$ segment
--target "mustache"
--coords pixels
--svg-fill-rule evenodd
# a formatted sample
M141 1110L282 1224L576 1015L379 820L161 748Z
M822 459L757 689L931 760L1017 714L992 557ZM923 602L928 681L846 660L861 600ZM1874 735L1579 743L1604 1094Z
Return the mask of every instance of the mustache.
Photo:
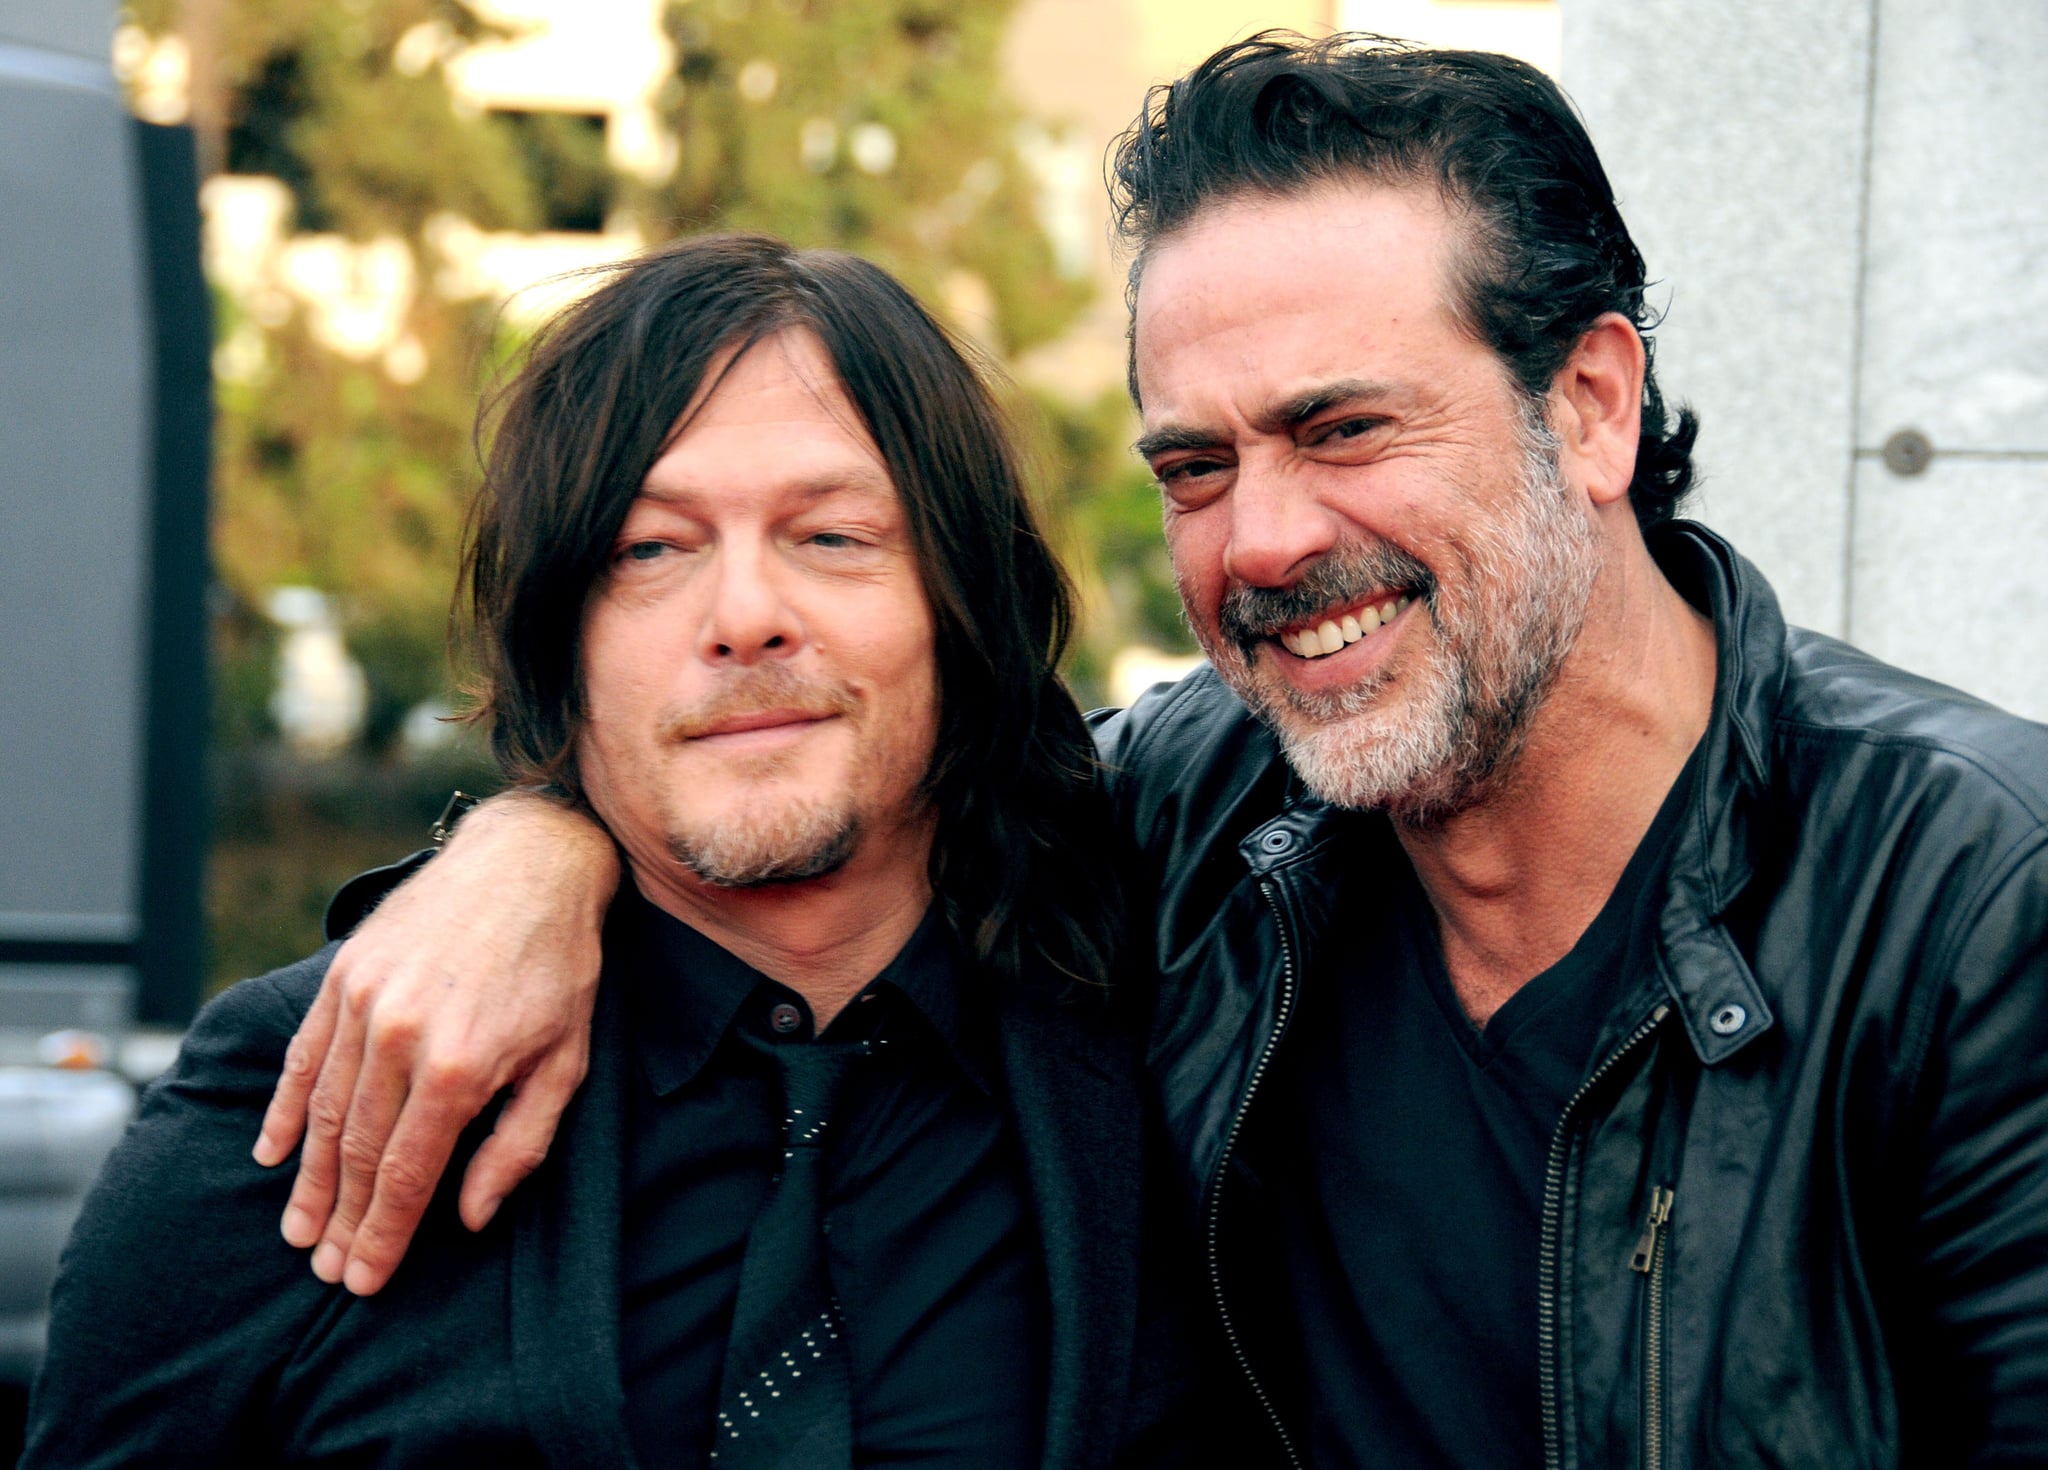
M1218 629L1249 660L1263 641L1331 607L1352 604L1370 593L1399 589L1428 601L1436 586L1436 578L1423 563L1391 546L1337 547L1318 558L1289 586L1277 589L1236 584L1226 593L1218 612Z
M735 718L768 711L791 711L820 718L857 713L858 703L853 691L843 684L807 678L782 665L758 665L732 674L707 697L687 706L672 706L662 712L657 725L657 735L663 742L678 742L707 735Z

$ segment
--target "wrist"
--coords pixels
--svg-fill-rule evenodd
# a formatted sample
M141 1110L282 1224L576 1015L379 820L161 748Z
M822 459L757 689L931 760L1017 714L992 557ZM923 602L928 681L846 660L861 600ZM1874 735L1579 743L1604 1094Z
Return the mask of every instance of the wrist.
M490 797L467 812L447 845L491 849L493 865L513 884L526 884L536 896L556 895L573 909L601 916L610 903L620 881L623 863L610 832L584 806L539 788L514 788Z

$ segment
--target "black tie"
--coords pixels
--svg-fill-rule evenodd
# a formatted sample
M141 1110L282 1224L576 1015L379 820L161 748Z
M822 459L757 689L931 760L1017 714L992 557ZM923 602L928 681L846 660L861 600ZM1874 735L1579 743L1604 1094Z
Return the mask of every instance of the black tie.
M842 1470L852 1464L852 1416L849 1361L839 1309L829 1278L822 1220L824 1147L830 1117L849 1064L869 1049L868 1042L786 1042L761 1045L781 1066L785 1144L781 1179L757 1216L749 1235L721 1381L717 1432L711 1458L723 1470Z

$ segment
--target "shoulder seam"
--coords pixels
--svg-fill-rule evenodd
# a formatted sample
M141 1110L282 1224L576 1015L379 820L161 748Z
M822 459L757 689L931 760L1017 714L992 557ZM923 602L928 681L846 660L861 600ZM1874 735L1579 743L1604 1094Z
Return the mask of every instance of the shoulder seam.
M2048 791L2034 793L2016 780L2005 764L1974 746L1945 737L1914 733L1876 730L1859 726L1826 724L1780 716L1774 720L1774 727L1795 738L1808 737L1866 745L1912 748L1948 756L1965 763L1993 782L2003 793L2038 822L2048 822Z

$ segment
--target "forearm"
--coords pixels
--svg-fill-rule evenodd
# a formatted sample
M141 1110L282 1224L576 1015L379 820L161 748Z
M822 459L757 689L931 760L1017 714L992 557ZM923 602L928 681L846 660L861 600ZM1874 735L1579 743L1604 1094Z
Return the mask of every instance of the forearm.
M561 918L600 922L617 889L623 872L617 847L609 833L586 808L559 795L528 788L502 791L464 814L445 844L445 852L461 852L467 860L496 867L506 888L535 899L557 899Z

